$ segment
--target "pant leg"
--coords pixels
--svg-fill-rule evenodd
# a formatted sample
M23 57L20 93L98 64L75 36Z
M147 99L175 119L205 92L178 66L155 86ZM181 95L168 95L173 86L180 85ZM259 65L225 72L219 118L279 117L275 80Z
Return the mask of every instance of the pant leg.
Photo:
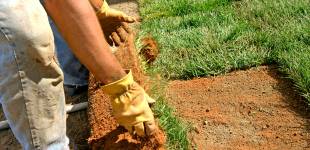
M24 149L49 149L54 150L61 149L69 149L68 146L69 141L66 135L66 121L65 104L63 86L63 74L59 66L55 61L54 42L52 32L45 12L38 0L8 0L6 1L0 1L0 99L5 115L14 134L18 140L22 145Z
M83 65L80 62L74 55L58 31L54 23L50 20L50 24L54 35L56 47L57 56L61 67L64 74L64 85L72 86L75 87L79 87L88 85L89 72L87 68Z

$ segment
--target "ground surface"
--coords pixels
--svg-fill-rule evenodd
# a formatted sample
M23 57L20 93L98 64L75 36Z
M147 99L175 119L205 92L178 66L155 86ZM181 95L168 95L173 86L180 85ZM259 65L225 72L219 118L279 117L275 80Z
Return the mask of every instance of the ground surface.
M10 131L12 130L2 130L4 131L0 131L0 149L21 149L21 147L15 138L12 132ZM0 109L0 121L5 120L4 113L3 115L2 106Z
M296 92L293 91L293 86L288 80L282 79L274 67L260 67L257 69L253 69L245 71L237 71L224 76L198 79L187 81L174 81L170 82L168 90L169 103L176 108L176 111L179 116L193 123L194 129L190 134L190 138L193 148L201 149L284 149L310 149L310 136L309 132L310 120L310 116L309 111L306 111L306 106Z

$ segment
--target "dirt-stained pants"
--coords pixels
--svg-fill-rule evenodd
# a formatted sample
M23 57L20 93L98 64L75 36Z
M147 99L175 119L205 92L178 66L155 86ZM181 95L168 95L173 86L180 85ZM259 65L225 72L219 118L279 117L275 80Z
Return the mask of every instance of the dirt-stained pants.
M49 25L47 14L38 0L1 0L0 3L0 99L5 115L14 134L18 140L22 145L24 149L45 149L58 150L69 149L68 146L69 141L66 135L66 122L65 103L63 87L63 74L55 59L53 34Z

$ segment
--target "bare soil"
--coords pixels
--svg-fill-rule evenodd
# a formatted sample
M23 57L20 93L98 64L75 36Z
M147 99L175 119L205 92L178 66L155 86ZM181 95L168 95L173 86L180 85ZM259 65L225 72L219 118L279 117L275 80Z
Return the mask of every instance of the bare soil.
M297 92L294 91L294 87L290 81L281 77L281 76L275 67L268 67L264 66L244 71L238 71L222 76L207 78L196 79L188 81L174 81L170 82L167 92L169 99L169 103L176 108L177 115L193 124L193 129L190 134L190 140L192 143L192 149L245 149L277 149L281 150L288 149L310 149L310 115L307 106Z

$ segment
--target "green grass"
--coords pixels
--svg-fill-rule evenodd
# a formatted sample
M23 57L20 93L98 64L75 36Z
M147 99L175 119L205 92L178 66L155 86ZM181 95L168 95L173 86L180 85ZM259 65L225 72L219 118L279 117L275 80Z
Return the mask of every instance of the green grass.
M146 36L151 35L155 38L159 45L160 51L160 55L153 65L147 69L150 74L159 73L167 79L191 79L189 78L223 74L238 69L243 69L264 64L277 64L282 72L286 74L289 78L293 80L300 93L310 102L310 0L158 0L154 1L148 0L139 0L140 8L140 13L143 20L140 33L139 38ZM163 94L158 93L154 96L159 99L155 107L155 113L158 117L161 125L167 133L168 139L168 149L188 149L189 143L186 137L189 127L176 118L173 113L173 109L166 104L164 99Z
M149 81L150 79L152 84L151 89L150 89L146 92L151 94L150 96L156 100L156 102L152 109L158 121L160 126L164 131L166 135L167 140L166 145L165 145L167 149L172 150L188 150L190 145L187 135L187 134L191 129L192 131L192 126L189 122L185 122L175 115L175 111L173 107L169 106L166 100L166 96L165 91L166 91L167 83L168 83L166 79L159 79L157 73L150 73L149 71L148 76L150 76ZM136 39L136 45L137 49L141 49L142 47L141 38L140 40L138 36L138 39ZM147 65L146 61L141 61L141 67L142 65L144 71L147 72Z
M148 92L152 93L152 97L157 100L153 108L154 113L156 118L158 119L160 126L165 132L167 139L166 148L170 150L185 150L189 149L189 142L187 138L187 134L191 127L191 125L187 123L186 123L179 118L175 116L175 112L173 108L168 105L165 100L165 90L166 84L167 82L163 80L159 80L153 77L150 79L154 80L151 88Z
M159 72L165 77L169 79L189 79L193 77L197 77L215 75L226 73L236 69L242 69L265 64L278 64L283 72L294 81L296 86L304 97L310 102L310 0L158 0L154 1L148 0L139 0L140 7L140 11L143 21L141 25L141 30L140 37L150 34L157 40L160 50L160 55L152 67L148 69L151 72Z
M160 125L164 130L166 134L167 138L167 149L174 150L185 150L189 148L189 142L187 138L187 134L190 129L190 125L187 125L174 115L174 110L166 104L165 99L164 97L159 97L157 100L154 110L155 115L158 116L159 121Z

